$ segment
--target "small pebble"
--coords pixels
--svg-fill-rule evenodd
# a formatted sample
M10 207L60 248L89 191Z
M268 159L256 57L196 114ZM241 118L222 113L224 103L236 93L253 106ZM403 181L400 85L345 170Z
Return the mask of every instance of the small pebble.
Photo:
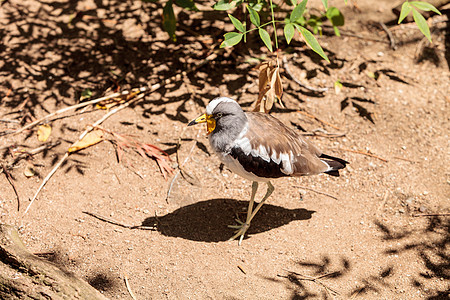
M425 211L427 210L425 206L421 205L419 208L419 211L423 213L423 212L427 212Z
M400 208L399 211L399 213L403 213L401 214L405 213L405 209L404 208Z

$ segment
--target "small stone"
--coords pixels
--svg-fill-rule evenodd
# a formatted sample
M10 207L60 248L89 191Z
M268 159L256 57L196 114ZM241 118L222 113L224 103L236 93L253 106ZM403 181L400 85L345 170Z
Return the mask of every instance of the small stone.
M412 204L414 199L411 197L406 200L407 205L411 205Z
M427 208L425 206L421 205L419 208L419 211L423 213L427 211Z
M405 213L405 209L404 208L400 208L399 211L399 213L403 213L401 214Z

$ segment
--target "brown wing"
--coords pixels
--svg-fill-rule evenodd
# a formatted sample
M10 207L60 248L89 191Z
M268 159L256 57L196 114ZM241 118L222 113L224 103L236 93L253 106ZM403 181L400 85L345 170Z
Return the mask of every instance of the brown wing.
M283 172L293 176L308 175L318 174L327 171L328 165L320 160L321 151L308 141L304 139L293 130L286 126L282 122L268 114L255 112L246 112L249 122L249 128L246 137L250 140L250 144L253 149L259 149L260 145L264 147L270 157L283 158Z

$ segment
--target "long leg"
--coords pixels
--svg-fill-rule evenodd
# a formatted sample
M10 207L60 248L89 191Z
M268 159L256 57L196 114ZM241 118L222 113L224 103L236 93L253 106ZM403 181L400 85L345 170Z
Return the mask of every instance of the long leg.
M252 211L254 200L255 195L258 187L258 183L257 182L253 182L252 187L252 196L249 205L249 209L248 209L246 222L238 226L232 226L239 229L238 232L229 240L233 240L240 236L239 242L239 246L241 244L244 236L250 225L251 220L253 219L264 203L274 190L274 189L273 185L269 182L267 182L268 187L265 195L261 201L256 208Z

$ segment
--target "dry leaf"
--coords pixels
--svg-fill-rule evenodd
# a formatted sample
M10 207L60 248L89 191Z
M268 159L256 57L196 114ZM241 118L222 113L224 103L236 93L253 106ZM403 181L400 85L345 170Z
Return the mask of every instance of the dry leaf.
M103 135L104 134L102 130L97 129L90 132L82 139L71 146L68 150L69 153L78 151L80 150L96 144L104 140Z
M281 99L283 91L283 87L278 64L274 61L266 61L255 67L260 71L259 78L259 93L257 101L254 104L254 111L269 112L277 98L279 100L281 105L283 106Z
M97 103L96 106L97 109L101 109L106 110L123 103L125 102L125 100L121 98L112 98L114 99L110 99Z
M52 128L51 127L51 126L47 124L43 124L38 127L37 136L38 140L41 142L46 142L49 137L51 133Z
M34 168L34 165L30 163L27 163L24 170L24 175L27 177L32 177L36 175L37 173Z

